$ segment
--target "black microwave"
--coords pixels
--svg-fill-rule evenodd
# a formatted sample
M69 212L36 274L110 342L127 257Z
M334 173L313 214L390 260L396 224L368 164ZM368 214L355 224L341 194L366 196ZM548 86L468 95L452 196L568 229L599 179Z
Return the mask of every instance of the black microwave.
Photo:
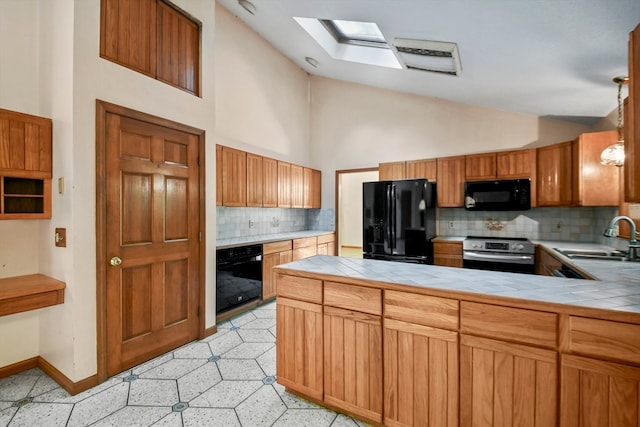
M469 181L465 183L465 190L464 205L467 210L492 211L510 211L527 210L531 208L531 193L530 189L531 183L531 179L520 179L516 180Z

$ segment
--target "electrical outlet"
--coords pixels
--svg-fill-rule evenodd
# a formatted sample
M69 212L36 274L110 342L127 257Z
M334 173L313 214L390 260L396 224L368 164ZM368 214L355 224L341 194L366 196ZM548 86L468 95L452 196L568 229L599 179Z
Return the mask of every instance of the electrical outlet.
M249 219L249 228L254 228L255 223L254 222L252 219Z
M448 227L449 229L453 229L455 228L455 224L454 221L449 221L448 223Z

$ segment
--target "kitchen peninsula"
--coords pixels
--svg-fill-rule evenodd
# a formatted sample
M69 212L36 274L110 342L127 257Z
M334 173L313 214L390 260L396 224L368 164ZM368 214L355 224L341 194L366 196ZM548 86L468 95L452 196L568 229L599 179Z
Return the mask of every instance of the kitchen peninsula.
M638 425L640 372L640 263L617 263L605 280L581 280L325 256L317 256L276 267L277 283L277 381L288 389L318 402L378 424L394 426L560 425L567 426L590 425L605 426Z

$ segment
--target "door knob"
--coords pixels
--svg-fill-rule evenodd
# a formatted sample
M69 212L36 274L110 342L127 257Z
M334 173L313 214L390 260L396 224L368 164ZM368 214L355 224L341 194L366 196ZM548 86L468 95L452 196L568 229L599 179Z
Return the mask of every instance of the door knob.
M113 266L118 266L122 264L122 260L120 257L116 256L115 256L111 258L110 263Z

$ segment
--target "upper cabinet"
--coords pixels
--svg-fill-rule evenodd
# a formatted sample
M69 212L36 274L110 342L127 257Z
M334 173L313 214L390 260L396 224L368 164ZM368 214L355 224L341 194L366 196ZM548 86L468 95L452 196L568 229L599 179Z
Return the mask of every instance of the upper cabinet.
M291 197L291 208L303 208L304 204L304 180L303 167L298 165L291 165L291 187L290 191Z
M264 190L263 181L264 177L263 172L263 157L250 153L246 153L247 170L246 189L247 198L246 201L246 206L257 207L263 207L263 188Z
M531 178L533 183L535 183L536 171L536 149L527 149L521 150L500 152L496 153L497 177L503 179L514 179Z
M378 167L378 173L379 177L378 180L381 181L405 179L405 162L404 161L400 162L396 162L380 163Z
M537 178L538 206L542 207L547 206L568 206L572 204L572 176L571 172L572 156L572 142L571 141L538 148L537 155Z
M437 159L437 203L438 207L463 207L465 172L465 156L454 156L456 157L440 158Z
M161 0L101 0L100 56L104 58L199 96L200 64L200 23Z
M317 209L321 208L321 171L304 167L304 208L312 208Z
M429 181L433 182L437 180L437 159L426 159L422 160L405 161L405 179L416 179L420 178L429 180Z
M247 206L246 192L247 174L247 159L246 152L224 146L222 147L223 193L223 206Z
M263 202L262 207L277 207L278 199L278 163L275 159L263 157L262 159L263 181Z
M625 189L624 193L626 202L640 202L640 24L630 33L629 46L629 96L625 115L625 162L624 169L625 173L624 182Z
M482 153L484 154L468 155L465 156L465 180L469 181L478 180L484 180L495 179L497 175L496 170L496 153Z
M216 145L216 205L220 207L223 203L223 168L222 145Z
M52 140L52 121L46 118L0 109L0 219L42 219L51 217Z

